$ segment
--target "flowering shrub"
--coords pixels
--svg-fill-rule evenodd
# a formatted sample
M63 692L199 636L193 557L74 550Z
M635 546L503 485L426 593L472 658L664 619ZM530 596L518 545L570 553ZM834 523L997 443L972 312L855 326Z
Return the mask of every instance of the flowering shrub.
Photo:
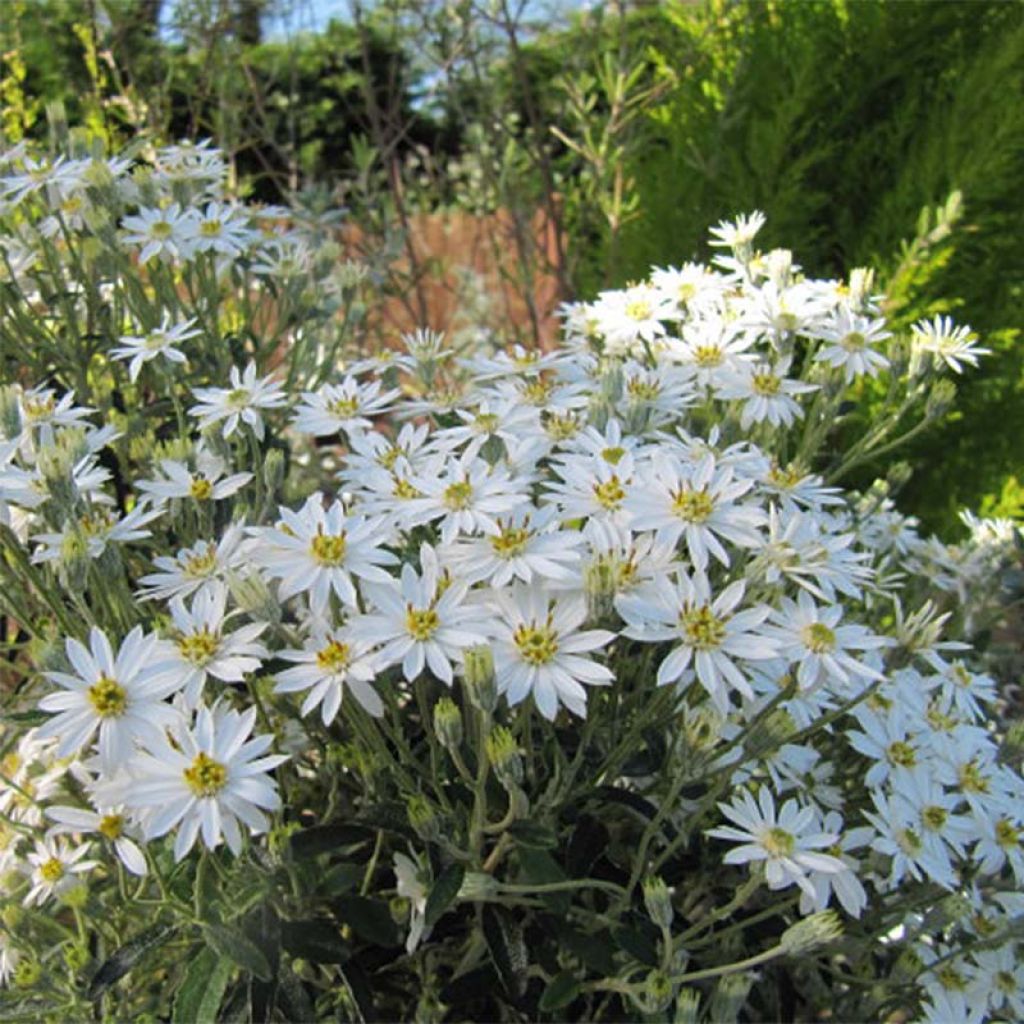
M942 319L918 324L908 339L889 335L866 271L845 283L804 277L788 252L755 250L758 214L714 229L719 259L654 271L649 281L565 309L565 344L553 352L477 350L459 357L427 329L396 350L353 359L345 340L359 318L359 268L333 266L317 228L229 200L215 150L175 146L141 158L7 153L2 167L4 388L0 405L5 707L2 733L0 1003L9 1017L148 1019L674 1019L680 1021L789 1018L974 1020L1024 1015L1024 975L1016 956L1024 865L1020 744L996 728L994 685L965 641L994 615L998 570L1013 549L1012 528L971 519L972 541L953 547L921 538L879 484L860 496L835 486L848 470L920 430L951 397L946 379L984 353L968 330ZM859 434L844 430L865 387L883 388L882 415Z

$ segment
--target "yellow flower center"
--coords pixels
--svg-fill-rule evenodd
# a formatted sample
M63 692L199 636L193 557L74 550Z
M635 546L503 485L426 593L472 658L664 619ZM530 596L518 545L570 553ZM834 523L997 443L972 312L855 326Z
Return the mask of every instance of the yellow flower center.
M107 838L111 840L116 840L122 836L124 820L122 815L116 814L108 814L102 818L97 827L99 832Z
M1005 818L1000 818L995 825L995 837L998 845L1006 849L1013 849L1019 846L1021 842L1020 830L1015 827L1009 819Z
M1012 994L1019 990L1015 976L1011 973L1004 970L999 970L995 976L995 987L1005 994Z
M421 609L416 609L407 604L406 623L407 631L416 641L428 641L441 624L438 614L433 608Z
M621 483L616 475L612 475L607 481L598 483L593 486L593 493L596 500L604 509L611 511L617 510L624 500L626 495Z
M705 605L683 612L680 617L680 622L687 645L698 650L710 650L719 647L726 634L725 621L716 617L709 605Z
M164 220L154 221L150 226L150 233L151 237L157 240L163 240L169 238L173 233L173 227L168 221Z
M394 497L404 500L411 500L422 496L421 492L407 479L396 477L392 493Z
M200 667L208 663L216 654L220 646L220 636L211 632L204 627L198 631L188 634L183 634L177 637L176 644L183 658L195 665Z
M104 509L96 509L82 515L79 521L80 528L85 535L93 537L106 533L116 524L116 518L114 514Z
M975 761L970 761L960 766L958 770L959 785L962 791L982 794L987 794L990 790L989 781L982 772Z
M194 759L191 765L183 773L186 782L194 794L198 797L213 797L224 788L227 783L228 775L227 768L201 751Z
M102 674L97 682L88 688L87 697L98 715L102 717L118 717L125 712L127 705L127 691L113 679Z
M532 350L527 350L521 354L514 356L512 361L515 366L520 369L525 369L530 367L536 363L539 359L539 352Z
M579 429L579 423L573 413L567 413L563 415L547 414L544 418L544 429L554 441L563 441L575 436Z
M833 630L823 623L813 622L803 627L800 632L801 641L812 653L819 654L829 653L836 648L836 636Z
M923 843L913 828L906 828L897 831L895 837L899 846L904 853L911 855L917 854L921 850Z
M678 286L677 293L677 299L680 304L684 304L690 301L696 294L696 287L693 283L687 282Z
M251 398L250 392L244 388L237 388L230 391L227 397L227 403L229 407L239 410L245 408L249 405Z
M521 555L525 549L531 535L528 527L504 526L499 534L490 536L490 543L496 555L501 558L508 559Z
M376 461L383 467L388 470L392 469L401 453L400 449L396 447L389 447L376 457Z
M714 512L714 499L705 488L694 490L684 486L673 494L672 510L679 518L688 523L699 524L704 523Z
M784 468L774 464L768 474L768 482L779 489L786 490L793 488L803 479L802 471L795 464Z
M839 343L842 348L848 352L853 353L865 350L867 342L865 335L861 332L853 331L844 336Z
M217 237L222 233L223 225L221 220L214 218L209 220L205 220L201 222L199 230L201 235L205 237Z
M159 330L155 330L146 336L144 344L146 349L150 351L156 351L162 349L168 342L168 337L166 333Z
M180 564L185 575L195 578L204 578L210 575L216 565L216 549L211 547L204 552L187 556Z
M938 969L935 973L937 979L945 990L964 991L967 987L966 982L962 974L949 964L945 964Z
M925 808L922 812L921 818L925 827L932 831L940 831L945 824L948 818L948 812L942 807L932 805Z
M477 415L474 426L479 432L486 433L493 433L497 428L499 424L499 419L496 414L486 413L481 413Z
M359 410L359 403L357 398L340 398L332 401L327 404L327 410L332 414L341 418L349 418L355 416Z
M63 877L65 872L64 864L58 858L54 857L41 864L39 868L40 877L46 882L51 883L55 883Z
M606 447L601 453L603 459L612 465L617 465L626 454L626 450L620 446Z
M776 826L767 830L761 837L760 842L763 848L773 857L786 857L791 855L795 848L795 837L790 833L780 827Z
M775 325L779 331L793 331L799 326L799 320L795 314L788 312L780 312L775 319Z
M660 386L655 382L645 380L639 377L630 377L626 383L626 391L633 398L642 401L653 401L657 399L661 392Z
M350 662L350 649L348 644L332 639L324 648L317 652L316 661L319 668L328 673L336 673L346 668Z
M752 388L756 394L767 397L774 397L779 393L781 386L781 382L780 378L769 372L764 372L760 373L755 373L752 378Z
M211 482L203 476L199 475L192 480L190 487L190 493L193 498L198 501L207 501L213 496L213 486Z
M553 383L539 376L524 386L523 394L526 401L534 405L544 405L549 399L554 389Z
M310 551L315 561L322 565L330 567L336 567L341 565L345 558L347 547L346 534L336 535L326 535L319 532L312 540L310 544Z
M444 505L451 510L464 510L470 505L473 494L473 489L471 483L464 481L458 481L447 486L443 493L442 500Z
M905 741L894 741L888 747L886 753L888 759L892 764L907 768L912 767L916 764L916 752L914 747Z
M643 299L635 299L628 302L625 307L625 314L631 319L638 322L646 320L651 317L652 310L649 302Z
M39 398L26 396L23 400L22 405L22 410L24 418L30 421L44 418L51 414L54 410L56 405L54 398L50 396Z
M716 345L698 345L694 351L694 358L697 365L703 368L713 368L722 364L724 356L721 348Z
M557 633L549 620L544 626L522 624L513 632L513 640L523 660L534 666L541 666L553 660L559 649Z

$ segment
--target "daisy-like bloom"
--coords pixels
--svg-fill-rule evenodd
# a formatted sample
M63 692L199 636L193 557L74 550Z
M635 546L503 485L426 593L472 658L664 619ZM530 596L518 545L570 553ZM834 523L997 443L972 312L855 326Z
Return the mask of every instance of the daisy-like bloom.
M940 842L926 845L920 829L919 817L907 801L891 798L881 791L873 790L870 795L878 813L864 811L864 815L874 828L875 836L871 843L872 850L891 857L890 873L887 880L890 887L896 887L908 873L913 880L922 881L926 876L951 892L957 885L958 880L950 862L948 851Z
M195 231L194 214L183 213L178 203L172 203L165 208L142 208L136 214L124 218L121 225L124 232L123 241L129 246L141 246L139 261L143 266L156 256L178 259L182 257Z
M483 459L464 456L459 459L451 458L436 461L414 477L413 483L423 496L410 503L417 523L440 521L441 540L447 544L460 534L470 534L497 529L497 516L511 512L525 501L521 484L500 467L492 467Z
M839 625L843 612L841 605L817 606L810 594L802 589L796 602L783 597L782 607L773 614L772 634L778 641L783 655L798 666L796 676L798 684L802 689L808 689L826 681L848 688L855 680L870 681L883 679L883 675L846 652L876 650L891 644L890 639L873 634L861 625Z
M761 363L742 367L719 384L716 393L716 398L743 401L740 421L743 429L748 429L755 423L768 422L771 426L786 427L803 416L803 409L792 396L817 390L817 386L799 381L785 378L767 364Z
M639 355L643 350L643 343L657 343L657 339L667 332L663 321L673 319L676 314L675 304L671 302L658 290L645 283L622 290L602 292L592 307L600 325L599 329L604 338L606 352L613 354L631 353Z
M70 390L58 399L53 389L38 387L22 392L19 398L19 410L23 433L16 439L23 450L36 440L42 445L53 444L55 436L54 428L82 426L80 421L95 410L90 407L78 407L74 405L75 392Z
M259 233L250 227L248 216L244 208L217 202L210 202L201 214L192 218L192 234L184 241L183 248L188 259L200 252L213 252L232 258L241 255L248 246L259 240Z
M410 928L406 943L407 953L412 954L420 942L429 931L426 927L425 916L429 878L417 862L403 853L395 852L393 862L393 867L396 878L396 887L398 896L409 901L410 907Z
M143 831L148 841L160 837L177 827L173 854L179 862L192 848L201 832L206 849L216 849L223 836L234 855L242 853L242 824L253 833L265 832L269 824L265 811L276 811L281 803L274 781L266 775L288 758L284 755L263 756L274 740L270 734L249 738L256 720L256 708L240 713L218 703L212 708L200 706L193 728L181 725L173 731L175 745L161 732L131 764L131 782L124 787L125 802L141 814Z
M579 456L566 457L553 468L560 478L548 481L546 498L559 509L563 520L582 518L593 519L623 527L629 524L631 515L627 507L627 498L634 486L633 460L628 455L615 465L602 458Z
M130 512L120 517L110 508L104 505L88 507L77 520L67 522L62 532L50 532L33 535L31 539L40 545L33 554L32 561L36 563L60 560L69 541L84 541L90 559L98 559L110 543L123 543L148 537L152 532L144 526L164 513L161 507L151 508L144 498Z
M499 517L494 528L487 528L482 537L462 538L445 551L445 560L458 575L470 583L486 581L493 587L503 587L517 579L529 584L537 578L568 584L578 578L584 537L577 531L558 531L559 513L552 505L540 510L526 504L507 517Z
M266 623L249 623L232 632L225 632L227 589L221 582L213 582L194 596L190 609L186 609L183 597L174 598L170 605L173 622L170 639L160 641L153 652L154 672L166 674L175 680L175 690L182 690L188 709L194 709L199 701L208 676L224 682L242 682L247 674L258 670L268 653L265 647L256 641L266 628Z
M561 704L580 717L586 716L586 686L609 685L614 677L610 669L594 661L588 654L605 647L614 640L615 634L605 630L580 630L587 616L586 603L580 599L554 598L541 587L516 585L508 590L496 592L493 598L498 618L493 629L493 646L497 686L513 707L531 694L541 715L550 721L554 719Z
M154 559L154 567L160 571L144 575L140 578L138 595L144 600L184 597L210 587L215 581L226 578L228 574L240 568L248 559L243 549L244 528L242 523L232 523L216 543L202 539L192 547L182 549L173 557L159 556Z
M377 672L377 658L369 652L372 646L368 641L353 638L351 630L331 628L323 623L317 623L302 650L288 649L275 652L276 656L295 663L295 667L277 673L276 693L289 693L309 690L299 710L304 717L319 704L324 725L329 725L338 713L346 689L364 710L375 718L384 714L383 703L371 684Z
M487 635L477 609L463 606L469 586L463 581L443 579L436 552L427 544L420 547L421 575L408 563L403 565L400 582L391 580L386 584L366 583L363 590L377 613L358 617L350 624L354 636L382 646L376 656L381 667L401 663L405 679L411 682L421 674L426 664L435 677L449 685L453 682L452 660L460 660L461 650L487 641Z
M976 950L971 955L974 962L970 970L970 991L974 999L986 1002L992 1011L1003 1011L1003 1015L1011 1018L1024 1019L1024 966L1017 955L1014 942L1008 942L998 949Z
M709 836L744 844L725 853L724 862L730 864L742 864L754 861L763 863L768 887L773 890L783 889L795 883L813 900L817 899L814 887L808 877L811 872L838 874L849 870L839 858L817 851L834 846L839 840L838 833L819 831L815 807L800 808L795 800L787 800L776 815L775 800L767 786L761 786L757 801L744 789L732 804L718 803L719 810L738 827L724 826L707 831Z
M30 876L32 886L23 901L26 906L41 905L52 897L59 897L80 883L76 876L91 870L99 865L99 861L83 859L89 851L89 843L72 847L65 839L54 836L36 840L35 850L28 854L25 867Z
M936 315L932 321L922 320L912 325L912 354L927 353L956 373L963 373L963 363L975 368L978 364L978 357L991 354L991 350L978 346L971 328L965 325L955 326L950 318Z
M47 672L47 678L64 689L43 697L39 703L40 710L58 713L39 729L39 738L58 737L57 757L66 757L82 749L99 732L98 746L101 762L105 768L111 768L131 757L136 739L151 741L177 720L178 713L163 700L179 687L177 681L155 673L153 669L153 657L157 640L154 635L144 635L141 626L136 626L125 638L115 658L108 637L97 627L91 628L89 649L71 637L65 641L66 654L75 674Z
M348 608L358 609L358 599L353 577L385 584L392 579L381 566L398 564L398 558L381 546L388 541L388 532L381 520L346 514L343 504L337 500L325 508L322 494L317 493L310 496L298 512L281 507L279 527L254 531L262 542L253 549L253 556L271 576L280 580L279 597L283 601L299 593L308 592L313 613L321 616L326 612L331 592Z
M182 364L186 363L186 357L176 346L189 339L200 335L201 331L194 327L195 319L191 318L179 324L172 325L170 314L165 312L160 326L142 335L121 337L119 345L111 349L109 354L112 358L120 360L129 360L129 376L132 383L136 381L143 365L161 356L173 363Z
M665 358L692 368L694 385L700 389L713 388L727 382L741 364L750 360L747 350L754 344L753 338L735 322L725 320L712 313L684 325L681 338L666 340Z
M258 439L263 440L265 429L260 410L280 408L286 401L286 397L270 377L257 378L255 362L250 362L242 374L236 365L230 369L230 388L194 388L193 395L200 401L188 411L198 418L201 431L224 420L223 436L228 439L238 427L240 421L249 425Z
M100 835L112 843L116 854L127 870L138 876L145 876L148 872L145 857L137 844L128 834L138 832L126 819L121 807L108 807L89 810L68 806L51 806L46 809L46 815L57 824L49 831L53 834L72 833L84 835L94 833Z
M848 855L850 851L863 847L869 842L873 834L870 828L844 829L842 816L837 811L829 811L824 817L821 826L823 832L839 835L838 842L826 848L828 855L834 857L844 865L845 871L811 871L807 877L815 892L813 900L805 890L801 895L799 908L801 913L805 914L826 909L833 893L843 908L851 917L859 918L868 904L867 892L857 876L858 863L856 859Z
M735 250L749 248L757 234L765 224L767 219L763 212L756 210L746 215L740 215L733 221L722 221L710 230L711 237L710 242L711 246L730 248Z
M851 313L847 308L839 307L830 322L820 327L807 329L806 334L826 341L815 353L815 360L842 369L847 383L864 374L875 376L889 364L889 360L872 346L890 337L891 333L885 330L885 321Z
M381 393L382 383L378 380L361 385L353 376L346 376L338 385L327 384L317 392L303 392L303 402L296 410L293 425L297 430L319 437L332 436L341 432L348 434L369 429L373 425L370 417L380 415L388 411L394 401L401 393L397 388Z
M431 439L446 449L457 449L465 446L466 453L474 457L491 437L496 437L508 442L514 442L525 433L535 433L539 428L539 418L537 410L498 399L493 401L484 399L474 410L458 409L454 411L463 424L437 431Z
M12 944L11 937L4 929L0 934L0 985L6 985L14 974L21 956L20 952L16 946Z
M460 364L479 382L514 376L535 376L551 370L559 369L566 361L566 354L561 352L545 352L515 344L508 350L499 351L491 355L477 355L460 360Z
M659 451L653 455L647 468L641 471L642 486L636 487L626 502L626 509L633 514L629 523L633 530L656 530L658 543L674 547L683 537L694 566L702 573L707 567L709 554L726 567L731 563L720 538L742 547L757 547L762 543L759 528L765 521L765 514L758 508L739 504L736 500L753 488L754 480L736 478L731 467L717 465L713 456L709 455L693 466L687 466Z
M196 455L196 469L192 470L184 463L169 459L161 460L160 467L164 475L164 479L137 481L137 487L159 501L188 498L198 502L219 501L236 493L254 477L249 471L223 477L227 467L223 460L206 449L200 448Z
M757 630L770 615L770 608L764 604L736 612L746 591L743 580L734 581L713 599L707 577L701 574L692 578L680 570L674 579L664 576L630 594L616 600L615 606L627 624L624 635L645 642L675 642L676 646L661 663L657 676L657 686L682 680L688 683L692 670L720 712L727 715L730 709L729 689L735 689L748 698L753 698L753 689L733 659L758 661L774 658L778 653L777 643L763 630Z

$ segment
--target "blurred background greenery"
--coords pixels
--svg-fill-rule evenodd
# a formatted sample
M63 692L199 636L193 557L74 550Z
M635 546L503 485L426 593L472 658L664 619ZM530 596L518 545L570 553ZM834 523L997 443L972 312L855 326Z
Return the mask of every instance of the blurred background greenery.
M645 275L649 268L707 256L707 226L755 207L767 212L764 246L786 245L809 274L844 276L855 266L875 266L889 317L899 327L940 311L970 325L994 354L961 380L957 403L937 426L900 455L913 467L898 504L948 539L957 536L959 508L1019 517L1024 513L1024 360L1021 335L1024 297L1024 12L1020 3L809 0L562 4L500 0L381 0L327 8L328 0L5 0L0 26L0 97L5 138L46 140L56 118L115 145L211 138L226 151L238 190L260 200L292 203L315 218L342 204L344 224L376 267L384 290L420 297L419 315L430 316L424 290L441 258L412 239L424 215L462 215L492 226L494 248L513 255L498 265L503 287L519 291L528 314L504 327L527 340L543 340L545 315L534 299L543 280L558 299L587 298ZM863 466L862 484L888 467ZM861 396L865 418L872 414L870 393Z

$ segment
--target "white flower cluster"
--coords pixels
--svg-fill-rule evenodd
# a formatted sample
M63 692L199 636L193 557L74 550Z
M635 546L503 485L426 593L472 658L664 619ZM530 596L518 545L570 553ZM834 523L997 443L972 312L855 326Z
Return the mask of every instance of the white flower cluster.
M1022 910L1017 890L1024 879L1022 778L1001 760L986 715L994 683L961 660L966 645L941 639L946 614L926 602L919 583L935 598L962 599L1013 538L998 526L973 524L988 546L960 550L922 539L881 493L852 498L807 468L846 384L889 366L888 338L868 275L847 283L806 279L788 252L756 253L758 216L716 229L714 242L729 251L711 264L656 271L648 281L566 309L566 346L454 358L441 337L409 337L407 351L333 370L319 383L233 366L227 386L194 385L179 457L154 459L148 474L116 497L101 455L116 438L89 410L47 386L17 391L0 446L0 516L24 540L32 560L65 581L100 566L142 565L123 627L88 628L83 618L51 657L38 707L53 717L18 743L0 809L18 824L42 825L39 807L50 803L72 770L89 807L46 806L54 827L32 848L9 831L0 864L32 876L25 902L42 901L97 864L63 834L104 835L130 872L146 870L142 848L172 832L181 859L200 838L238 851L282 804L271 773L285 757L269 753L271 734L252 735L258 713L246 684L277 658L292 664L275 672L279 700L298 694L302 717L315 711L331 727L348 701L374 717L403 713L413 686L427 675L449 686L462 673L468 650L488 646L509 707L531 702L543 719L586 715L597 688L671 688L676 715L710 725L696 749L706 755L702 777L726 779L720 791L725 825L704 830L730 864L751 863L771 890L797 887L803 913L821 910L833 899L854 917L911 881L958 893L967 900L962 928L983 938ZM163 154L120 224L120 242L157 273L212 253L216 270L274 275L273 254L304 250L287 236L258 230L250 211L225 202L215 188L222 167L212 150ZM921 958L944 958L929 976L930 1013L959 1000L1024 1013L1024 981L1010 941L998 950L951 957L911 918L894 922L915 933ZM89 231L88 186L99 172L93 162L40 163L8 155L0 195L8 211L42 195ZM197 333L211 329L169 310L105 352L134 383L151 360L174 375L190 358ZM335 468L304 501L260 510L266 469L252 458L270 433L316 472L326 451ZM942 320L916 327L917 375L968 364L981 352L966 331ZM169 200L175 182L203 182L204 204L186 210ZM763 727L782 732L764 755L734 739ZM128 188L128 166L99 165Z

